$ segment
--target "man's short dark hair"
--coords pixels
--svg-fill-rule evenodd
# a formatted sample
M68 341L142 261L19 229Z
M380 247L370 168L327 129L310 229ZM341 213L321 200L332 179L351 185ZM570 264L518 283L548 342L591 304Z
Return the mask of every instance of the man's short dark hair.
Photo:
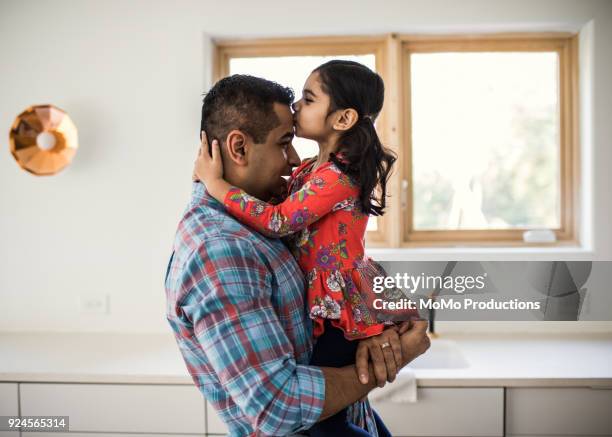
M214 138L218 140L220 145L224 144L228 133L234 129L238 129L252 137L255 143L264 143L270 131L280 125L280 121L274 111L273 104L278 103L291 105L294 99L294 94L291 88L284 87L275 82L248 75L232 75L218 81L204 97L202 109L201 129L206 132L210 144Z

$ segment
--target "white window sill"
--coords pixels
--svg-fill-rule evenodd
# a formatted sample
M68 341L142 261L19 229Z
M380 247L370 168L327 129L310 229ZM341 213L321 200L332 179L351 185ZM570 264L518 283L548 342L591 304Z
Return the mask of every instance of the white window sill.
M535 260L550 261L565 261L594 260L595 254L592 250L574 246L574 247L458 247L422 248L366 248L366 255L378 261L439 261L458 260L471 261L492 260L525 261Z

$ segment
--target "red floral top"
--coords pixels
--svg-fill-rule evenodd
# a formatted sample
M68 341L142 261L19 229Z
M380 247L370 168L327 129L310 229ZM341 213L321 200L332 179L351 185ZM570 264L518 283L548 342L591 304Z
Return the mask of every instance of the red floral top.
M294 172L289 183L289 195L281 204L273 205L257 199L235 186L227 194L224 203L228 211L239 220L269 237L279 237L290 236L287 241L307 279L307 300L310 310L310 316L314 321L314 338L320 336L324 330L324 318L330 319L332 325L342 329L347 339L361 339L381 333L390 322L378 322L372 310L372 300L377 297L372 291L372 280L374 276L385 276L384 270L371 259L364 257L364 239L368 218L359 208L359 188L331 160L314 171L310 172L314 159L304 161Z

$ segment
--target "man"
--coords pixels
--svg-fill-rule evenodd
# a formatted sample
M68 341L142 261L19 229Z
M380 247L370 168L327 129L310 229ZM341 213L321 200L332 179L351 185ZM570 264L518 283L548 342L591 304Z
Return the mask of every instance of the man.
M166 275L167 316L188 369L196 385L227 425L231 436L264 435L288 435L304 430L363 398L374 387L394 378L395 363L389 365L390 347L370 366L364 357L358 361L358 373L368 375L366 384L358 380L356 367L326 368L308 366L312 349L312 329L304 299L304 277L296 262L281 240L267 238L242 224L226 213L224 206L212 198L201 183L194 182L191 202L179 225ZM202 130L211 138L219 139L224 163L224 179L254 196L266 200L282 195L285 184L284 178L300 161L292 146L293 126L290 106L294 93L278 84L254 77L235 75L219 81L205 97L202 112ZM425 322L415 322L414 327L401 336L401 367L429 348ZM356 423L374 422L369 404L365 400L354 408ZM368 338L363 344L376 344L376 338Z

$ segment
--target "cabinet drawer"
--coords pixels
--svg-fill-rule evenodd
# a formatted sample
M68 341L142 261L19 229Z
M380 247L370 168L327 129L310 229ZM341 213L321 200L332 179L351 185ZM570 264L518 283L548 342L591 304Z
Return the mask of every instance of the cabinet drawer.
M561 436L576 435L612 435L612 390L583 388L508 388L506 395L506 426L507 434L515 434L522 435L537 434Z
M0 383L0 416L18 416L18 387L17 383Z
M228 431L227 425L221 420L218 414L214 408L206 401L206 412L207 422L206 426L208 435L209 434L227 435Z
M491 437L503 435L503 388L418 388L417 393L417 403L409 403L372 402L373 407L394 436L486 436Z
M0 383L0 416L18 416L18 383ZM0 437L19 437L19 431L0 431Z
M165 385L81 384L46 384L22 383L20 392L21 396L21 415L54 415L69 416L70 431L183 433L199 434L205 432L204 399L195 386Z

